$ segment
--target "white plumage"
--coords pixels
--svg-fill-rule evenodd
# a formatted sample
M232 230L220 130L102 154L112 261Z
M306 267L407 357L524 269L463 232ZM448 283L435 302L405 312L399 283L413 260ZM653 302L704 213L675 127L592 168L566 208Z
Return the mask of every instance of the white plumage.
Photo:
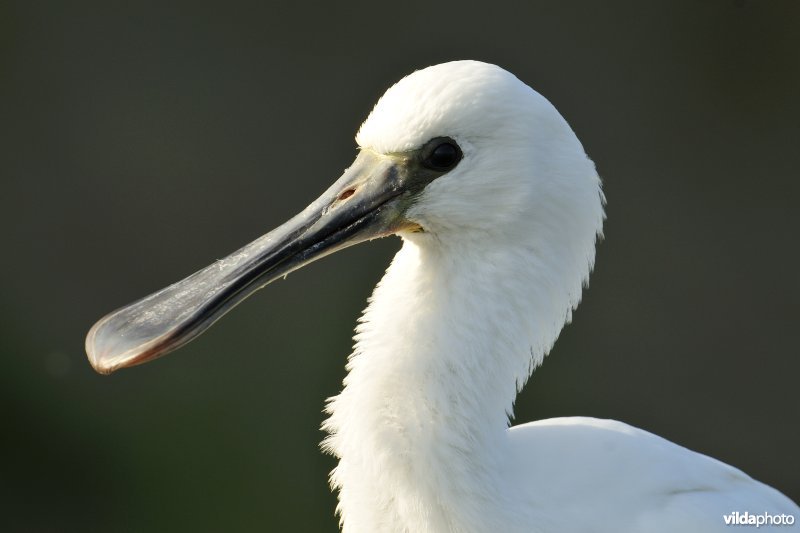
M338 493L344 532L512 532L681 532L726 530L722 515L737 511L797 514L797 507L786 497L729 466L619 422L584 418L553 419L507 428L515 396L548 351L576 307L594 261L596 236L602 234L603 196L595 168L567 123L547 100L501 68L473 61L458 61L417 71L389 89L358 132L358 145L385 154L413 149L432 137L446 135L458 141L465 158L454 170L430 184L406 216L426 228L424 233L403 233L403 245L374 293L360 322L343 392L329 402L325 448L341 459L331 478Z

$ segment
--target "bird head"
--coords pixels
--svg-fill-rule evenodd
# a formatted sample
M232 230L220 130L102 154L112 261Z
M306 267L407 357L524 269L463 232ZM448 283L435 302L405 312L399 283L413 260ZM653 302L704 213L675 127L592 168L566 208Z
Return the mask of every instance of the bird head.
M537 247L552 245L555 255L570 254L585 265L594 259L594 240L602 225L603 213L599 178L576 136L555 108L544 98L508 72L496 66L473 61L455 61L420 70L399 81L384 94L358 132L359 154L342 176L311 205L283 225L223 259L170 286L118 310L98 321L87 335L86 348L91 364L101 374L149 361L188 343L255 290L321 257L357 243L392 234L431 240L442 244L466 242Z

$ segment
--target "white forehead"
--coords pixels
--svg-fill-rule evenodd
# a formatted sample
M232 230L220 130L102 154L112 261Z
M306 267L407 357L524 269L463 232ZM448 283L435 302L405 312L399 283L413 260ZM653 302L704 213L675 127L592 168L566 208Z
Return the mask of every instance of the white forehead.
M530 109L541 97L511 74L497 66L475 61L455 61L429 67L410 74L387 90L361 127L356 137L359 146L372 149L380 153L402 152L418 148L429 139L439 136L489 136L522 109Z

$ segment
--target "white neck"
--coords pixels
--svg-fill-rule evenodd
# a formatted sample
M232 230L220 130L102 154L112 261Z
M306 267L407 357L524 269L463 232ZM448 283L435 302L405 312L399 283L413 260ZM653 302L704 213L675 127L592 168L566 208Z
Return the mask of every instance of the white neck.
M323 445L341 460L332 475L332 485L339 490L339 508L345 531L458 531L465 523L474 528L485 516L480 512L491 502L494 509L509 505L514 492L502 477L506 430L516 394L550 348L580 295L580 284L590 269L584 256L579 272L564 271L558 249L545 255L534 237L509 251L507 243L466 246L448 245L427 234L409 235L375 291L357 329L356 346L350 358L344 391L330 401L325 428L330 434ZM495 514L487 530L498 525Z

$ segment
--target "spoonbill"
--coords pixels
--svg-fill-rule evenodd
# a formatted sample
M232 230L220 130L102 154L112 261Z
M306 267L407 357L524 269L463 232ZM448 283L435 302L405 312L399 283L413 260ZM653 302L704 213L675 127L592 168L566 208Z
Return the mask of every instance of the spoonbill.
M551 348L579 302L594 262L596 242L604 222L604 197L597 171L571 128L549 101L501 67L474 61L454 61L414 72L387 90L357 133L358 155L341 177L311 205L280 227L183 280L105 316L91 328L85 344L90 363L101 374L152 360L189 342L255 290L319 258L352 245L394 233L404 242L373 294L358 324L342 392L328 402L323 448L340 460L329 478L340 499L337 512L345 532L716 532L756 516L784 529L798 513L798 506L778 491L725 464L621 422L582 417L558 418L508 427L516 395Z

